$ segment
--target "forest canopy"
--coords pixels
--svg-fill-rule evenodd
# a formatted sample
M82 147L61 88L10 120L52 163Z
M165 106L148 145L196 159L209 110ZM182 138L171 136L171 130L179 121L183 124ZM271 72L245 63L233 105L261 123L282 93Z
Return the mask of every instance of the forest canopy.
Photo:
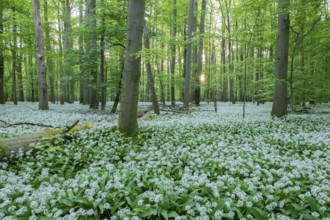
M251 101L260 103L273 100L277 38L277 14L282 10L277 1L256 0L232 0L192 1L191 35L188 40L189 6L188 0L158 1L146 1L145 16L149 40L149 48L144 47L137 55L141 55L142 59L139 97L139 101L150 101L152 95L148 74L148 63L154 79L155 92L161 101L183 101L184 96L187 56L187 47L191 42L191 76L189 81L190 87L189 102L196 99L226 101ZM119 0L99 0L95 1L69 0L58 1L50 0L41 0L40 4L41 22L44 36L45 63L47 72L48 95L51 102L71 103L78 100L84 104L90 104L95 101L92 108L99 108L99 100L103 109L106 100L115 100L120 85L125 49L127 6L128 2ZM330 56L329 47L330 43L329 0L292 0L285 9L290 15L288 59L289 59L287 82L289 100L291 104L329 101L330 67L328 63ZM36 46L32 3L28 0L1 0L0 9L0 103L7 101L38 101L38 96Z

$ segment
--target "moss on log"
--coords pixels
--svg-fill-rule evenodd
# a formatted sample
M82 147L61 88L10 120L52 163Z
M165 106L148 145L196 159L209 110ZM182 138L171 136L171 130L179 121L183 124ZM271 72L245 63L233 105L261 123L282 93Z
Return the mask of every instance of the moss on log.
M77 120L74 124L62 129L56 129L43 131L25 135L21 136L8 138L0 139L0 161L11 156L12 155L16 155L21 152L25 153L33 148L30 147L39 143L51 143L58 137L65 136L68 132L72 132L84 130L92 128L92 125L88 124L76 126Z

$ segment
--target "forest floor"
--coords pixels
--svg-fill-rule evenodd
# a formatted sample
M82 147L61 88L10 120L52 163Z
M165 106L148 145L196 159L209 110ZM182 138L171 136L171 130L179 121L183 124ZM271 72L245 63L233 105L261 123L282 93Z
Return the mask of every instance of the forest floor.
M271 103L257 106L249 102L246 107L246 118L242 119L242 104L218 103L218 113L213 112L213 104L204 103L191 113L186 114L162 113L159 117L151 114L139 120L140 134L135 138L126 138L115 129L118 115L110 114L110 102L106 111L92 110L78 104L50 105L50 111L38 111L38 103L20 103L16 106L9 104L0 105L0 138L12 137L47 129L43 127L26 125L8 126L10 124L26 122L63 127L79 119L79 124L91 123L95 128L73 134L70 141L58 139L53 146L37 146L38 150L0 162L0 219L222 219L330 219L330 103L314 106L309 114L292 114L284 119L274 119L270 117ZM140 103L140 109L146 108L149 103Z

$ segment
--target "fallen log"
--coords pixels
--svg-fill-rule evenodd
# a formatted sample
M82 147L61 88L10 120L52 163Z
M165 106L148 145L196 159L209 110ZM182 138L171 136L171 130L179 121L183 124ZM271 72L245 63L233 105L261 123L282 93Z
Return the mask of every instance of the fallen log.
M54 144L55 140L59 138L64 138L67 133L71 131L75 131L84 130L91 128L92 126L88 124L84 125L78 126L77 125L79 121L75 121L73 124L69 125L62 129L56 129L43 131L16 137L0 139L0 161L7 159L12 155L16 155L21 153L25 153L30 150L32 146L38 144L38 143L43 144L47 143Z
M4 124L6 126L4 126L5 128L10 127L22 125L27 125L34 126L45 127L54 128L53 126L49 125L42 124L40 123L24 122L20 122L11 124L5 121L1 120L0 121L0 122Z

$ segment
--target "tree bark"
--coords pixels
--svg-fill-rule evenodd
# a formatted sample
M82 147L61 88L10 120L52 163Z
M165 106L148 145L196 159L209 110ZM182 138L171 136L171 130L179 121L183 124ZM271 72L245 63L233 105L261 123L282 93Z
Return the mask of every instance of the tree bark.
M98 86L97 65L97 61L96 63L97 58L96 31L94 28L96 27L96 0L90 0L90 5L89 16L90 20L89 27L92 31L90 38L89 44L90 54L89 60L90 62L90 72L92 79L91 95L91 99L90 108L93 109L98 109L99 107L98 94Z
M172 35L171 54L171 84L170 90L171 92L171 105L174 106L175 104L175 70L176 52L176 34L177 30L176 21L177 11L176 6L177 8L176 1L177 0L173 0L173 20Z
M105 72L105 50L104 52L105 44L105 16L104 12L102 12L101 25L101 30L100 49L100 75L101 93L101 110L105 110L106 102L106 91ZM104 4L104 0L101 0L102 8L105 7Z
M274 95L274 99L272 107L272 113L271 111L272 116L281 117L287 115L287 82L288 60L289 34L289 26L290 24L289 13L285 11L288 9L289 0L279 0L279 4L280 12L278 16L278 38L277 42L276 63L276 77Z
M187 45L186 64L185 77L184 96L184 101L183 103L186 108L189 108L190 88L191 65L192 49L193 28L194 12L194 0L190 0L189 8L188 25L188 32Z
M55 79L53 73L54 75L54 63L52 59L51 60L50 55L48 55L46 61L49 78L50 91L50 95L49 100L50 101L53 103L55 103ZM48 51L48 53L51 53L52 48L51 47L51 40L49 31L49 27L45 28L45 43L46 51ZM48 0L44 0L44 17L45 23L47 26L49 25L48 22Z
M4 85L5 87L4 78L4 65L3 48L3 41L1 38L0 43L0 104L5 104L5 100ZM4 12L0 11L0 36L2 36L3 32L3 13Z
M154 78L152 74L151 66L150 61L150 52L149 35L148 30L146 24L146 20L144 23L144 48L145 48L148 55L147 54L147 59L145 63L146 65L147 76L149 80L149 87L151 91L151 97L155 114L159 115L160 113L158 102L157 94L155 89L154 82Z
M23 80L22 63L22 52L18 55L17 60L17 68L18 84L18 101L24 102L24 97ZM22 51L22 39L20 42L20 51Z
M38 91L39 107L40 110L47 110L49 109L48 104L47 82L46 73L46 69L44 61L44 49L43 34L40 16L40 5L39 0L32 0L33 1L34 15L34 23L36 38L36 57L38 65L38 83L39 87Z
M64 13L63 20L64 25L63 36L63 41L64 63L64 76L68 79L63 82L65 84L65 88L63 87L64 90L66 90L66 94L63 99L69 103L73 103L74 101L74 76L73 78L71 63L70 58L70 54L73 48L73 43L71 35L70 37L71 31L71 11L70 0L65 0L63 3L63 9Z
M126 46L126 54L123 75L121 101L119 119L119 130L123 132L126 136L136 136L138 131L137 116L138 97L139 87L139 81L141 73L141 57L136 55L142 48L142 42L143 28L145 5L145 0L129 0L128 9L127 29Z
M198 48L198 66L196 79L195 98L195 102L196 106L199 106L201 99L201 77L202 73L203 55L203 37L205 29L205 18L206 4L206 0L202 0L201 16L200 21L200 36Z
M14 23L12 27L13 37L13 45L14 43L12 50L12 100L15 105L17 105L17 88L16 65L16 59L17 55L16 51L17 47L17 25ZM16 12L15 8L12 8L13 16L13 20L15 23L15 16Z

